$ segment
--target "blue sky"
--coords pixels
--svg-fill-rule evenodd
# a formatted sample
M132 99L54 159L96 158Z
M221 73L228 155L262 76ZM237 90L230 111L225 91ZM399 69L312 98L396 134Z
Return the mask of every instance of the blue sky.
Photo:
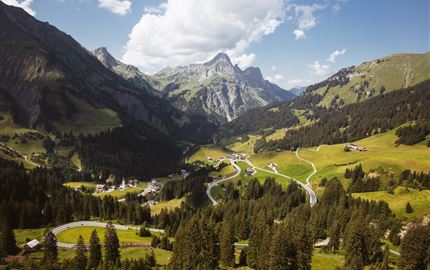
M343 67L395 53L421 53L429 50L429 0L337 0L303 1L268 0L261 1L249 0L165 0L1 0L5 3L23 6L39 20L47 21L72 36L90 50L104 46L117 58L137 66L145 72L152 73L168 65L182 65L207 60L218 51L225 51L230 55L233 61L243 67L251 65L260 67L265 77L287 88L297 85L304 85L321 80ZM328 57L337 50L331 62Z

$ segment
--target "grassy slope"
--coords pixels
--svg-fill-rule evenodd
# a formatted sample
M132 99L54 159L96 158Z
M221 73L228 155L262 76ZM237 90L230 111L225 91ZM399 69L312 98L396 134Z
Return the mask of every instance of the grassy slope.
M91 133L95 133L112 128L121 126L121 122L116 113L111 110L106 108L102 109L97 109L91 106L85 102L77 99L69 94L70 99L79 112L79 114L74 115L74 117L70 120L53 123L54 126L59 130L63 132L68 132L72 131L76 134L82 133L86 134Z
M343 266L344 260L344 256L340 255L327 253L322 253L319 249L315 249L312 257L312 261L311 266L312 266L312 270L334 270L338 267L339 267Z
M103 242L105 229L106 228L98 227L83 226L83 227L72 228L62 232L57 235L57 241L65 243L76 243L77 239L78 239L79 235L82 235L86 243L88 243L91 233L95 228L97 232L102 242ZM151 243L151 237L141 237L137 234L138 230L117 230L117 234L119 239L121 243Z
M262 168L269 169L266 164L273 163L277 163L279 167L277 168L278 172L282 173L295 178L301 181L305 181L306 177L313 171L310 165L297 159L297 158L294 152L289 151L277 152L271 151L269 152L262 152L250 157L251 162L256 166Z
M120 248L121 254L121 259L135 259L142 258L144 255L152 250L152 248L133 247L129 248ZM167 265L170 261L172 255L172 251L163 250L155 247L154 252L156 258L157 264L162 265ZM75 255L75 251L70 249L59 248L59 260L62 261L68 259L73 259ZM41 260L43 257L43 250L38 252L30 253L30 257L37 260Z
M372 192L360 193L354 193L353 196L358 197L369 200L384 201L388 203L391 210L395 213L397 217L402 218L420 218L426 215L430 215L430 190L423 190L421 191L409 188L409 189L402 187L397 187L393 195L385 191ZM405 207L408 201L414 210L414 212L410 214L405 213Z
M423 144L419 144L412 146L399 145L397 148L394 143L397 138L394 130L385 133L372 136L354 143L364 146L369 150L366 152L343 152L344 144L340 144L321 147L319 152L316 152L316 148L304 149L300 150L300 155L304 158L314 162L318 171L314 178L319 179L325 177L330 178L335 176L342 177L346 168L351 168L361 163L365 171L374 168L382 167L387 170L391 169L393 172L398 173L405 169L409 169L419 171L428 171L429 168L428 163L430 156L430 149Z
M80 186L88 187L91 188L95 188L96 186L96 184L92 182L68 182L63 184L63 185L66 186L73 188Z
M352 103L357 101L357 95L349 89L360 86L365 80L369 82L369 87L365 89L366 93L375 90L375 95L378 95L382 86L384 86L387 92L406 87L412 86L422 81L430 79L430 52L423 54L396 54L381 58L378 64L376 60L363 63L354 69L356 76L351 78L350 82L342 87L337 86L330 89L326 94L320 105L325 106L329 106L332 100L337 94L344 100L346 104ZM326 90L324 87L315 90L315 93L324 94ZM369 98L369 96L363 96L361 100Z
M208 162L207 158L210 157L214 158L218 158L225 157L228 153L229 152L220 147L212 145L204 145L206 146L201 146L199 150L192 155L188 160L189 163L200 160L201 161L208 164L212 164L217 165L213 163L212 162Z
M184 200L184 198L179 198L181 199L174 199L167 201L162 201L152 206L151 207L151 214L153 215L158 214L160 213L162 209L166 208L168 210L172 210L179 207Z
M148 183L146 182L140 182L140 184L136 187L129 188L124 190L115 190L111 192L104 192L96 194L94 195L98 197L103 197L107 195L108 195L119 198L120 199L124 198L127 193L139 193L141 192L147 187Z
M228 146L227 147L227 148L232 150L233 151L247 153L245 154L252 155L254 152L254 146L258 136L250 135L248 140L244 142L238 141Z

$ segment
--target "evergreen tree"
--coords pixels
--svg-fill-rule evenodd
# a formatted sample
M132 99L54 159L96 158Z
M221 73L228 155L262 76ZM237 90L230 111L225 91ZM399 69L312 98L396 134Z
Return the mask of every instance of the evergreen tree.
M291 235L286 230L285 226L281 225L276 228L273 237L270 252L270 256L269 258L270 262L269 269L274 270L294 270L298 268L297 261L297 251L292 239Z
M233 267L235 263L235 251L234 244L235 242L233 229L231 223L227 221L224 221L221 229L220 242L220 259L221 265L227 268L228 267Z
M408 201L405 208L406 213L408 213L409 214L414 212L414 211L410 203Z
M328 235L330 239L328 245L328 247L332 249L332 251L336 251L338 250L340 245L341 229L338 221L335 221L333 225L331 227L329 231L329 235Z
M57 263L58 259L58 252L57 241L56 237L50 229L46 234L45 234L43 243L44 247L44 252L43 263L49 268L50 268Z
M75 268L76 269L82 270L86 268L87 264L86 248L83 237L80 234L79 236L76 247L76 253L74 258L74 262Z
M399 269L404 270L426 270L427 268L428 253L430 244L430 226L417 226L410 229L407 233L402 240L401 245L400 257L398 261Z
M6 218L2 223L0 231L0 256L5 255L14 255L17 251L15 236L13 231L9 224L9 220Z
M114 265L120 261L120 249L119 251L120 246L118 237L115 228L113 224L109 222L106 226L105 233L105 242L104 240L105 248L105 259L107 263Z
M89 253L88 266L90 269L98 267L102 259L102 252L101 248L100 240L97 234L97 231L94 229L91 234L90 238L89 247Z

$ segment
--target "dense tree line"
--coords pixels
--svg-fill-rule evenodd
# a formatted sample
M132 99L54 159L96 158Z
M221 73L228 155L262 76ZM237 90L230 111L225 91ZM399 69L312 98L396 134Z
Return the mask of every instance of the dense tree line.
M151 177L164 175L173 169L180 159L181 153L179 149L173 141L167 137L159 134L154 134L150 129L141 131L129 126L112 129L95 135L80 136L76 146L78 152L83 166L86 171L107 176L112 174L118 177L128 177L132 176L141 177Z
M430 119L430 93L428 90L430 86L430 81L426 81L413 87L384 94L357 104L352 104L344 107L339 110L322 113L315 124L289 131L283 140L275 141L271 141L267 143L267 149L295 149L298 147L305 147L316 146L322 144L333 144L357 140L382 132L395 128L406 122L422 119ZM421 136L419 132L416 136Z
M177 230L172 263L173 269L214 269L220 265L226 267L235 266L233 243L247 238L250 245L241 251L239 265L247 265L256 269L311 269L310 265L314 242L330 236L329 248L333 250L345 249L345 269L362 269L367 265L383 265L385 256L380 239L386 230L398 224L387 204L383 202L372 202L355 199L347 195L340 182L336 179L327 182L324 193L316 206L311 209L305 202L305 197L302 190L293 183L285 192L271 179L267 179L262 186L257 180L250 182L240 196L232 199L225 199L224 203L214 208L210 207L201 208L188 218L183 218ZM165 219L170 221L185 216L176 210L165 214ZM291 203L299 198L298 203Z
M376 191L381 190L383 186L381 182L380 175L376 173L372 174L366 174L362 168L361 164L360 164L351 169L347 168L345 172L344 177L351 180L351 184L349 186L348 191L352 193L359 192L365 192ZM386 191L391 192L398 186L402 186L419 189L430 189L430 172L417 172L409 170L404 170L398 175L391 175L391 179L387 180L384 186Z
M398 128L396 131L396 135L400 138L396 141L397 146L398 145L402 144L407 145L413 145L419 142L420 142L424 141L427 135L430 134L430 124L429 119L426 119L426 121L423 120L414 125L410 125Z
M215 139L223 145L227 145L239 136L245 136L248 134L260 134L269 129L273 130L290 127L299 123L299 118L295 115L294 110L306 110L309 112L304 116L310 120L316 120L319 115L328 109L322 107L318 107L317 104L322 100L322 96L318 94L311 94L307 95L301 95L290 101L279 103L274 103L264 107L251 109L232 121L220 127Z
M105 196L102 198L95 197L89 194L84 194L75 191L62 185L66 178L59 171L45 168L36 168L28 172L24 167L13 162L0 159L0 203L0 216L2 220L8 220L8 224L13 228L31 228L45 226L49 224L54 225L62 224L76 220L86 220L94 217L98 217L105 220L111 220L116 219L128 224L142 224L145 222L151 223L151 216L149 207L141 207L140 201L131 201L126 204L118 202L117 199L111 196Z

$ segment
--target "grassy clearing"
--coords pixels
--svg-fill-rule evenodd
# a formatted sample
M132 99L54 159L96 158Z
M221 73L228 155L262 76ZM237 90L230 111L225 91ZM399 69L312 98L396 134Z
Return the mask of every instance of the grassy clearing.
M273 133L265 137L266 141L276 140L280 140L284 138L286 134L286 132L282 129L278 130L277 130Z
M147 253L151 251L151 250L152 249L148 248L137 247L135 248L127 248L121 249L121 258L126 259L136 259L144 257ZM173 254L171 251L155 248L154 250L153 248L156 259L158 265L167 265L170 261L171 258Z
M397 174L405 169L409 169L419 171L429 171L429 166L428 162L430 158L430 153L429 148L422 144L410 146L401 145L396 147L394 143L397 139L394 130L385 133L372 136L354 143L364 146L369 150L366 152L344 152L343 148L346 144L339 144L321 147L319 152L316 152L316 147L307 149L301 149L300 152L301 157L314 162L318 171L314 178L315 179L338 177L343 177L346 168L351 168L361 163L365 171L375 168L382 167L386 170L390 170Z
M148 253L154 250L155 257L158 265L167 265L170 261L173 252L157 248L153 249L154 248L136 247L130 247L128 248L120 248L121 254L121 259L136 259L144 257ZM73 259L75 255L75 251L71 249L59 248L59 262L63 261L67 259ZM40 252L35 252L30 254L29 256L34 259L39 260L43 259L43 251L38 251Z
M229 165L223 168L218 172L210 172L211 177L212 176L223 177L228 177L235 174L236 172L236 171L232 165ZM227 163L230 163L226 161L224 161Z
M184 198L179 198L181 199L174 199L167 201L162 201L152 206L151 207L151 214L153 215L158 214L160 213L162 209L166 208L168 210L172 210L181 206L181 204L184 200Z
M16 229L14 230L15 238L18 244L22 244L27 242L27 239L34 240L32 239L36 239L40 241L42 240L44 231L45 231L45 228L39 228L35 229Z
M278 152L271 151L259 153L249 158L254 165L258 167L268 169L267 164L272 163L277 163L279 167L277 168L278 172L292 177L303 182L304 182L308 175L312 172L312 168L309 164L299 160L296 156L294 152L288 151Z
M212 145L204 145L206 146L201 146L199 150L192 155L188 160L189 163L192 163L196 161L201 161L205 163L215 165L213 162L209 162L206 158L211 157L215 159L219 158L224 157L228 154L228 150L222 148L218 146Z
M147 187L148 183L146 182L140 182L140 184L136 187L126 188L128 189L122 190L116 190L109 192L104 192L95 194L95 196L99 197L103 197L107 195L109 195L117 198L120 199L124 198L127 193L140 193Z
M68 187L73 188L80 186L82 186L90 188L95 188L96 186L97 185L93 182L66 182L68 183L64 183L63 185Z
M315 249L312 258L312 270L334 270L338 267L339 267L343 266L344 260L344 256L338 254L324 253L317 249Z
M402 218L421 218L426 215L430 215L430 190L423 190L421 191L414 189L402 187L397 187L393 195L385 191L370 192L362 193L354 193L353 196L357 198L358 197L369 200L383 201L387 202L391 210L395 213L397 217ZM414 212L410 214L406 214L405 207L408 201L414 210Z
M80 234L84 239L86 244L88 243L92 232L95 228L102 242L104 241L104 236L105 228L100 227L82 226L83 227L72 228L62 232L57 235L57 241L65 243L76 243ZM151 237L140 237L137 230L116 230L120 243L151 243Z
M53 122L54 127L62 132L68 132L72 131L76 134L82 133L84 134L95 133L120 126L121 122L116 113L108 108L101 109L97 109L93 107L83 100L78 99L71 95L68 95L69 98L79 112L78 114L73 115L72 119L64 120L60 122Z
M249 138L246 142L238 141L226 147L229 149L236 152L242 152L248 154L246 155L250 155L254 154L254 147L255 143L258 138L257 136L249 135Z

